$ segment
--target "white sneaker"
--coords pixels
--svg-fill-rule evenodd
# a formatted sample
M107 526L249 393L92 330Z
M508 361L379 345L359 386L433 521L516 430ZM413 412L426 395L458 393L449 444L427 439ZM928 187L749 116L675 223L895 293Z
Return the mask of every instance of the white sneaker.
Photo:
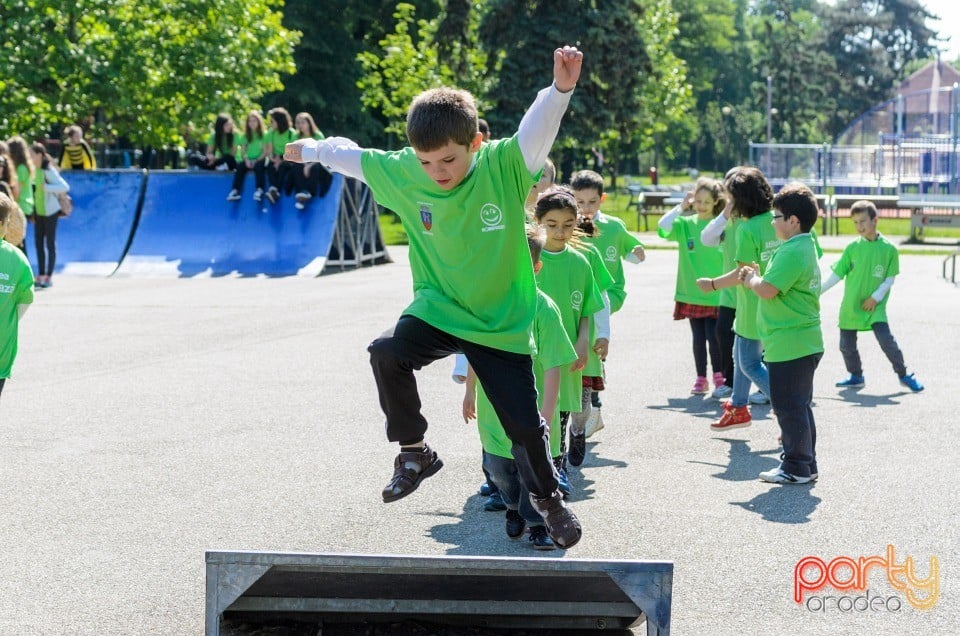
M259 188L257 188L254 193L253 196L254 201L258 202L262 200L263 194L263 189Z
M762 391L757 391L749 395L748 402L753 405L765 405L770 403L769 398Z
M311 199L312 195L308 192L303 191L297 193L296 196L297 201L305 202Z
M731 387L724 385L720 385L711 393L711 397L715 399L723 399L728 398L732 396L733 390Z
M601 409L596 407L593 407L585 425L585 437L589 438L595 433L604 428L604 422L603 424Z
M225 200L230 201L237 201L241 199L241 196L237 189L232 189Z
M784 471L779 467L759 474L759 479L765 482L771 483L790 484L804 484L812 481L816 478L810 477L803 477L791 474Z
M295 202L295 209L300 210L306 209L304 203L299 200Z

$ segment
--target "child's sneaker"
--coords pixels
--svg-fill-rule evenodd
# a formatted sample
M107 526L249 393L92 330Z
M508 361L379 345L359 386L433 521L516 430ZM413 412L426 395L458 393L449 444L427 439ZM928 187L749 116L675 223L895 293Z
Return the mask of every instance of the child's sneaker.
M313 196L308 192L302 191L295 194L297 202L304 202L310 200Z
M229 193L226 199L228 201L237 201L241 199L241 195L237 189L232 189Z
M266 194L267 199L272 203L276 203L278 200L280 195L279 190L275 187L270 187Z
M263 196L264 192L262 188L257 188L254 193L253 196L254 201L259 202L261 201Z
M748 400L749 404L756 405L765 405L770 404L770 400L768 396L761 391L757 391L749 395Z
M570 444L568 452L568 459L571 466L580 466L584 461L586 452L585 441L586 437L584 432L578 434L571 431L570 438Z
M529 540L535 549L540 550L554 550L556 547L553 541L548 534L545 526L540 525L531 527L530 531Z
M531 493L530 500L535 510L543 517L547 532L555 544L562 549L572 548L582 538L582 528L577 518L564 502L562 494L558 491L541 500ZM535 529L531 528L531 535Z
M865 381L864 376L851 374L844 380L839 381L834 385L839 388L861 388L865 386Z
M600 398L599 392L595 391L591 391L591 404L593 408L602 408L602 402Z
M300 210L306 209L305 208L305 204L299 200L297 200L294 205L295 209Z
M905 375L899 378L900 384L908 388L913 392L918 392L923 391L924 387L914 376L914 374L908 374L910 375Z
M704 376L698 376L693 387L690 392L696 395L701 394L705 394L709 393L709 383L708 379Z
M711 394L711 397L715 399L725 399L731 397L733 392L733 388L721 383Z
M558 490L563 496L565 498L571 494L572 488L565 468L558 470Z
M771 483L788 484L805 484L814 480L814 478L795 475L786 472L780 467L767 471L759 473L759 479L765 482Z
M731 407L728 405L724 405L724 412L720 419L711 423L710 427L714 430L724 430L747 427L751 425L752 417L747 406L735 407Z
M518 540L523 534L526 526L526 522L517 510L506 510L505 523L505 528L507 536L512 540Z
M588 438L600 430L604 428L601 409L596 407L592 409L585 425L585 437Z
M485 499L482 505L482 509L487 512L498 511L502 511L507 509L507 507L503 501L501 493L498 491L493 493Z
M718 388L724 385L725 381L725 378L722 373L716 371L713 375L713 383L715 388Z

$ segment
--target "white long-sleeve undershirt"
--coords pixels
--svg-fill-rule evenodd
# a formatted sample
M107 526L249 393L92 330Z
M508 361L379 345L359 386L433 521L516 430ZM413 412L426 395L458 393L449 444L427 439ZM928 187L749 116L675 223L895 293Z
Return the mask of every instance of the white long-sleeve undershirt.
M892 287L895 281L896 276L891 276L884 279L877 288L870 296L878 303L882 301ZM835 272L831 272L826 281L821 284L821 295L839 283L841 279Z
M681 215L682 211L681 205L677 205L662 216L658 222L658 228L669 233L676 219Z
M702 231L700 236L701 242L704 246L711 247L719 245L728 220L723 213L712 219Z

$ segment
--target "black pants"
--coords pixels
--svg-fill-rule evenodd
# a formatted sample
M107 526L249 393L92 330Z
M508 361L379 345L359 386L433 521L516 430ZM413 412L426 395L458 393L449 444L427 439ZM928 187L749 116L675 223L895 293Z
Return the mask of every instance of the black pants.
M34 227L35 248L37 253L38 275L43 276L53 274L56 258L56 234L58 215L54 214L49 216L36 215Z
M254 162L254 168L248 168L245 162L242 161L238 163L235 175L233 181L232 188L238 192L242 192L245 178L249 171L253 170L255 179L255 187L262 190L265 190L265 166L263 160Z
M371 343L368 348L381 406L386 416L386 432L389 440L405 445L417 443L423 439L428 426L423 415L414 372L433 362L458 352L464 353L499 418L508 437L513 443L512 452L522 479L528 490L538 497L550 497L558 488L558 477L550 458L548 424L540 417L531 356L503 351L463 340L440 330L415 317L405 315L399 319L392 335L379 338Z
M2 392L5 382L6 379L4 378L0 378L0 394L2 394Z
M716 323L716 337L718 342L720 366L725 378L725 385L732 389L733 385L734 365L734 359L733 350L735 335L733 328L736 310L728 307L720 306L718 310L718 317Z
M267 178L271 187L275 188L281 193L290 194L292 186L292 169L295 165L288 162L282 161L276 166L272 160L267 165L266 170Z
M898 377L906 376L906 368L903 355L889 327L887 322L876 322L870 326L882 350L891 364ZM862 362L857 347L858 334L856 330L840 329L840 349L848 372L853 375L863 376Z
M823 353L818 353L792 360L780 362L766 362L770 379L770 400L781 430L783 450L781 457L781 466L783 470L794 475L808 477L813 473L818 473L816 454L816 427L812 407L814 375Z
M710 363L715 372L720 371L720 365L716 332L716 318L690 318L689 321L693 337L693 351L697 375L703 377L707 377L707 351L709 346Z
M291 168L293 179L293 188L296 193L305 192L318 197L323 197L329 189L332 181L332 176L320 163L311 163L300 166L296 165Z

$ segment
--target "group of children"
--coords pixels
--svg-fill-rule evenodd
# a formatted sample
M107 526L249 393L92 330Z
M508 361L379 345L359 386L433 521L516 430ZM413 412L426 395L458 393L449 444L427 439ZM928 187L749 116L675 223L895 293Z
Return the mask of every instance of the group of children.
M299 139L319 140L325 138L309 112L299 112L293 119L285 108L277 107L268 111L266 120L259 110L252 110L247 114L242 131L238 131L232 117L226 113L219 114L214 123L213 131L207 140L205 154L196 153L189 162L200 169L234 171L231 189L226 198L230 202L241 200L247 174L253 171L255 188L252 199L259 202L265 197L273 204L283 195L295 194L295 208L302 211L309 200L316 196L323 197L330 185L332 175L320 164L293 165L282 158L285 145Z

